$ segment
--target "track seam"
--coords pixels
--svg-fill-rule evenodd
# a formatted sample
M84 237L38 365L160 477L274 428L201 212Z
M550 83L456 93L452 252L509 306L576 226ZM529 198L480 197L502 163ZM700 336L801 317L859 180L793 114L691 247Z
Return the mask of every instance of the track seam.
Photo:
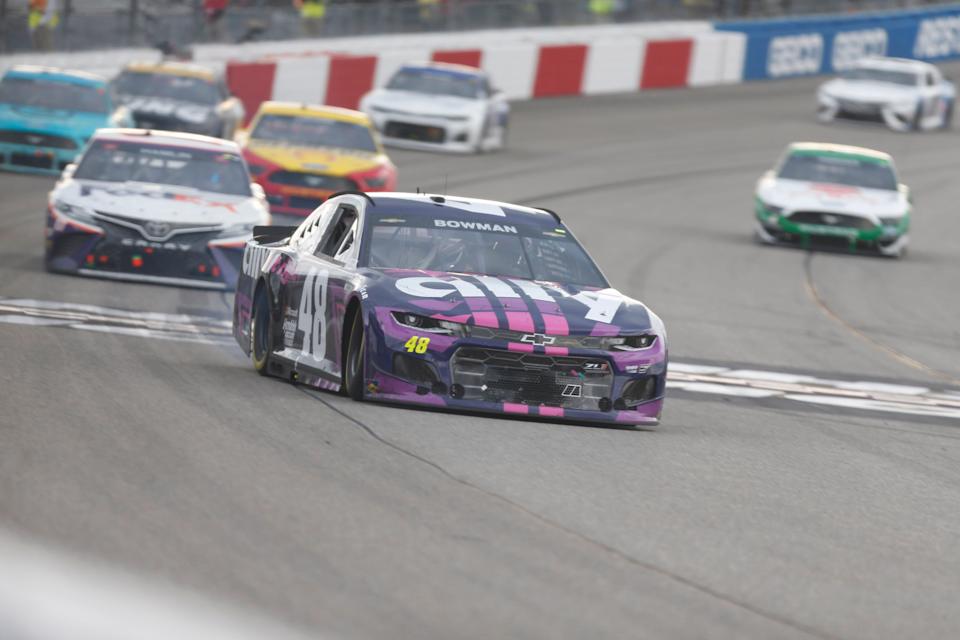
M812 271L813 252L807 252L804 259L805 287L808 296L825 315L840 326L880 352L892 358L902 364L955 385L960 385L960 380L947 373L929 366L876 339L846 320L831 308L820 294L814 282Z
M667 578L694 590L768 620L823 640L840 640L840 636L835 636L774 613L768 612L755 606L720 592L666 569L634 557L608 544L598 541L548 518L502 495L483 488L454 474L439 464L391 441L378 434L374 429L355 417L336 407L319 394L324 393L296 385L297 389L357 426L378 442L398 452L432 468L451 480L491 498L498 500L548 526L600 549L629 563Z

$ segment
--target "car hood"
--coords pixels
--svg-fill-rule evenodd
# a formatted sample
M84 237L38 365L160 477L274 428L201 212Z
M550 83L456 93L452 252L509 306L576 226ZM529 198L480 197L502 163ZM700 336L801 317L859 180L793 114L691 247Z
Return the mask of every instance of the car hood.
M652 331L664 337L663 325L658 317L643 304L611 288L605 289L511 278L392 269L365 269L367 295L376 307L405 311L480 326L551 335L596 335L601 336L642 333Z
M247 224L262 223L267 216L263 206L252 196L235 196L167 186L137 183L110 183L81 180L69 180L57 187L51 195L51 200L59 200L97 212L141 220L149 220L179 224L213 225L218 224Z
M117 99L124 105L137 117L154 117L171 118L181 122L192 124L203 124L215 116L216 105L175 100L167 98L153 96L121 95Z
M364 102L369 109L378 108L428 117L435 116L439 117L452 116L470 116L478 113L484 105L483 101L452 96L434 95L384 89L380 89L371 93Z
M845 100L867 102L890 102L915 100L918 95L918 88L888 83L870 81L848 80L838 78L830 81L821 86L821 91L834 98Z
M87 138L97 129L109 125L110 115L102 114L35 107L28 107L0 104L0 128L31 131L76 138L76 137Z
M286 145L279 145L250 140L243 150L249 162L276 166L286 170L319 173L336 176L345 176L370 170L385 163L384 155L356 150L319 147L301 147Z
M786 212L799 211L823 211L856 215L895 216L904 213L908 205L905 194L899 191L863 188L850 186L783 179L771 179L762 181L757 194L766 204L784 208Z

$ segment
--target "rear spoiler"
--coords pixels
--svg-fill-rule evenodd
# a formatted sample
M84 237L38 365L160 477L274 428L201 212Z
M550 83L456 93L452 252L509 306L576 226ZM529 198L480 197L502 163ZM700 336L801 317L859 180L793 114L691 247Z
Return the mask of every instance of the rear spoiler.
M253 227L252 235L255 241L260 244L268 244L277 242L289 238L298 228L298 226L266 226L262 225Z

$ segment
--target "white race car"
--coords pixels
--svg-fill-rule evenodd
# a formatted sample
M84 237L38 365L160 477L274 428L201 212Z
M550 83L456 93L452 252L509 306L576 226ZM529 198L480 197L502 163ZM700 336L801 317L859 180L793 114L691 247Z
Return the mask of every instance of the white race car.
M892 158L887 153L859 147L808 142L791 144L776 167L762 176L755 193L756 238L766 244L793 243L805 248L830 247L852 252L862 249L893 257L899 257L907 248L911 209L911 200L908 187L899 182Z
M864 58L840 76L821 85L818 91L818 116L821 121L831 121L838 117L879 121L896 131L925 130L948 128L952 120L956 91L954 84L944 79L939 69L929 63L913 60L894 58Z
M504 94L492 87L485 72L472 67L442 63L428 63L419 65L405 65L394 74L385 87L370 92L361 100L361 110L367 113L380 133L385 144L416 149L433 149L460 152L478 152L499 149L505 147L509 116L509 105Z
M48 270L117 279L233 290L236 284L244 248L256 225L268 225L271 219L262 188L252 182L237 143L193 134L127 129L101 129L96 132L76 163L69 165L48 197L45 262Z

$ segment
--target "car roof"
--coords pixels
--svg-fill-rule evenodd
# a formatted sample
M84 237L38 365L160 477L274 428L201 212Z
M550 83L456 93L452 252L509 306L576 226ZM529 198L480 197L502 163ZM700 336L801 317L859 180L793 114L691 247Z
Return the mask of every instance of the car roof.
M188 63L170 61L154 62L149 62L140 61L130 63L124 67L124 71L129 71L141 73L152 73L172 75L186 77L192 77L212 81L216 79L216 74L210 69L201 65Z
M805 152L817 152L827 154L829 153L862 156L892 162L892 156L888 153L873 149L863 147L848 145L828 143L810 142L794 142L787 148L791 153L796 151Z
M481 219L492 224L542 224L555 226L560 223L559 217L548 210L490 200L457 196L420 193L388 192L367 193L375 204L375 211L405 216L418 216L436 218L440 216L450 219L476 220Z
M438 71L444 71L456 74L475 76L481 76L486 75L483 70L472 66L461 64L441 62L425 62L423 63L411 63L402 65L402 69L426 69Z
M96 131L93 140L134 141L145 144L151 144L217 151L240 153L240 149L236 142L197 134L141 129L115 128L104 128Z
M261 104L258 113L263 114L290 115L305 117L313 117L321 119L328 119L347 122L369 126L370 122L369 118L364 112L338 107L291 102L273 101L267 101Z
M922 61L910 59L890 57L866 57L859 60L855 63L855 68L873 69L897 71L906 71L916 73L925 72L934 66Z
M15 65L5 73L3 77L43 78L51 81L78 84L88 86L106 86L107 80L103 77L83 71L62 69L53 67L36 65Z

